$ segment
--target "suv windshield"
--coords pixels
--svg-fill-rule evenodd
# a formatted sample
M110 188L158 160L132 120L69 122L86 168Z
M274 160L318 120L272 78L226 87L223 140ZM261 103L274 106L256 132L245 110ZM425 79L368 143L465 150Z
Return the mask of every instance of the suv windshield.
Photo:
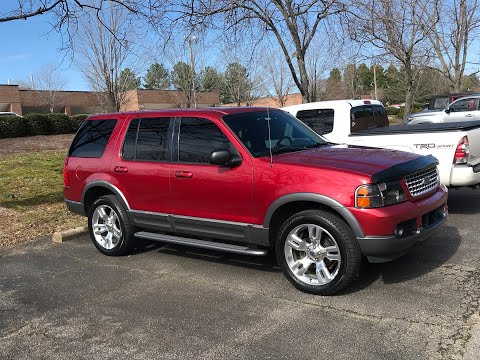
M255 157L266 156L270 154L270 150L274 154L297 151L327 144L325 140L300 121L286 112L279 110L271 110L269 111L261 111L249 112L227 115L223 117L224 121L237 136L251 153Z

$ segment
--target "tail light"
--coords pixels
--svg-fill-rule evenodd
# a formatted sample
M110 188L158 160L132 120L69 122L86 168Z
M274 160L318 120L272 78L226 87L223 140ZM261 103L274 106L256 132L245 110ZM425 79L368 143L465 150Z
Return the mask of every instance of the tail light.
M469 143L468 136L464 136L460 141L457 146L454 157L454 164L464 164L468 162L469 158L470 151L469 150Z
M69 181L67 169L68 161L68 155L65 159L63 170L63 173L64 187L69 187Z

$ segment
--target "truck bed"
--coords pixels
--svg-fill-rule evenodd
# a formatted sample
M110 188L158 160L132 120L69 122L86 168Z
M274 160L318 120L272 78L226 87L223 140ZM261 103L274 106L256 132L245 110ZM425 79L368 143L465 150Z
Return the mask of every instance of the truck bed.
M453 122L445 123L436 123L413 125L396 125L359 131L349 135L349 137L364 136L381 135L409 134L427 132L439 132L466 131L480 128L480 120L476 120L474 121Z

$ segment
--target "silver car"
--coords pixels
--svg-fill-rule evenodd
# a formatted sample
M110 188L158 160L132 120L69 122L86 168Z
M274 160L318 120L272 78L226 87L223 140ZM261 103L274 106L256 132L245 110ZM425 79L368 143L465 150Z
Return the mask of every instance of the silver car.
M433 111L423 112L408 115L406 119L406 124L411 125L429 123L457 122L461 121L480 120L480 114L479 105L480 95L471 96L463 97L454 101L445 108L445 109Z

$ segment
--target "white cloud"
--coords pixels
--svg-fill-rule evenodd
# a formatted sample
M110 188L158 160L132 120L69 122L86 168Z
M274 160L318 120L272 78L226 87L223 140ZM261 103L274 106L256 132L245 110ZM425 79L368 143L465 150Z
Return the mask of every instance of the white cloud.
M31 57L33 55L30 53L21 53L17 54L13 54L1 57L0 58L0 63L7 63L24 60Z

